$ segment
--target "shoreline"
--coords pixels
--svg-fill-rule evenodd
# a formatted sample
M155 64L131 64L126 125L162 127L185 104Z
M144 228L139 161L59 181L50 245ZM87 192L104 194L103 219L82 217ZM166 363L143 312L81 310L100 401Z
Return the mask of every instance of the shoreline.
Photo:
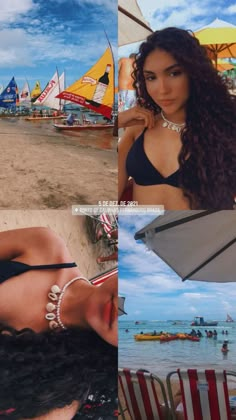
M75 204L96 204L102 200L113 201L117 199L117 165L116 138L112 137L112 133L105 133L94 132L90 134L86 133L77 135L65 135L58 133L51 128L52 122L40 122L32 124L21 118L0 119L0 145L1 149L0 166L0 209L66 209Z

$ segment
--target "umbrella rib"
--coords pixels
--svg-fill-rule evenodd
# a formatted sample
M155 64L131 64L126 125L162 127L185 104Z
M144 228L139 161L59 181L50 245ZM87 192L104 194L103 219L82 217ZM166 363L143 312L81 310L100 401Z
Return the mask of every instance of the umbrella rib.
M118 6L118 11L119 11L128 17L132 20L134 21L144 28L150 31L151 32L153 32L151 28L143 22L133 15L120 6Z
M221 254L227 249L231 246L236 242L236 238L235 238L229 242L222 248L205 261L196 268L182 279L184 281L191 277L191 276L197 272L205 266L210 262Z
M169 229L177 226L200 218L211 214L217 212L219 212L219 210L206 210L188 217L172 222L168 223L165 225L158 227L155 228L155 233L158 233ZM135 239L136 240L141 239L145 237L145 232L143 233L136 233L134 237Z

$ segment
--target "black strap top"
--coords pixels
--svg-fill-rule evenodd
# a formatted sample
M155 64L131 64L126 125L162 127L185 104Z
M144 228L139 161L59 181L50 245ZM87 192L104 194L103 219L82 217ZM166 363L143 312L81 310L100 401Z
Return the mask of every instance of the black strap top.
M16 261L14 261L0 260L0 284L12 277L15 276L19 275L25 272L32 270L37 270L58 269L75 267L77 266L75 262L69 263L52 264L46 265L30 265Z
M133 178L136 184L145 186L150 185L167 184L175 187L179 187L179 169L172 174L167 177L163 177L160 173L152 164L148 158L145 152L144 147L144 135L146 128L144 130L131 147L128 153L126 163L126 168L128 175Z

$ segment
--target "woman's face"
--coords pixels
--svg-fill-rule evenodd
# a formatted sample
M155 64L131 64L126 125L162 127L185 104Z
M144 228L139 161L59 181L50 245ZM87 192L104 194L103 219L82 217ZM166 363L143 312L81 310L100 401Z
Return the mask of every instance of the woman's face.
M156 49L149 54L144 62L143 71L147 92L155 103L163 110L165 115L173 115L185 110L186 104L189 97L189 77L173 56L164 50Z
M117 275L114 275L99 286L94 286L93 293L86 306L85 313L86 322L88 323L89 327L95 330L97 334L101 336L104 340L113 345L116 346L118 345L118 288L118 280Z

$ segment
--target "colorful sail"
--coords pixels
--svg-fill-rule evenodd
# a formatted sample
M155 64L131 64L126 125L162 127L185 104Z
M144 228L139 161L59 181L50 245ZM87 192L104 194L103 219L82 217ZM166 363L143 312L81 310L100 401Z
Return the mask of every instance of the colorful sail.
M38 81L36 81L36 83L32 91L31 92L31 100L34 102L38 97L41 93L41 89L40 82Z
M27 106L28 108L31 104L31 98L29 85L27 81L26 81L19 95L19 99L20 105Z
M56 96L61 92L64 90L65 86L64 87L65 80L64 71L62 74L59 79L58 72L56 71L51 80L50 80L45 88L40 95L33 104L37 105L41 105L49 107L58 110L62 109L61 108L61 100Z
M16 106L17 94L17 86L14 77L13 77L7 86L0 95L0 107L9 108L14 107Z
M88 108L110 119L114 100L114 66L112 54L110 48L108 48L103 55L96 63L85 75L63 91L56 97L73 102Z

